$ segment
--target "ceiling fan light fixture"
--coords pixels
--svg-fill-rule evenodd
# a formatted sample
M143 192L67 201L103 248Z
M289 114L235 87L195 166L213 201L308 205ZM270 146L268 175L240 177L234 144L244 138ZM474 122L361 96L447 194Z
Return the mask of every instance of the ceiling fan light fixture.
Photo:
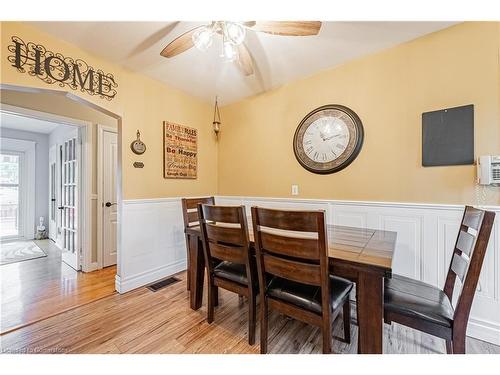
M239 45L244 41L245 37L245 28L241 25L237 23L233 22L226 22L225 25L226 34L228 39L229 40L235 45Z
M201 50L202 51L206 51L212 44L213 40L212 35L213 37L213 31L208 27L203 27L198 30L193 34L192 39L193 43L197 49Z

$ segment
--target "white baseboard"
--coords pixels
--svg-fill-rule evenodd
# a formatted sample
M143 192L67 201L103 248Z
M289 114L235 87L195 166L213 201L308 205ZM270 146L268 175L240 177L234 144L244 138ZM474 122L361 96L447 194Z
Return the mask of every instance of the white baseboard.
M500 346L500 324L483 320L476 319L470 317L467 329L467 336L468 336Z
M167 265L159 267L156 269L149 270L136 275L130 276L123 280L120 276L116 275L115 280L115 289L120 293L125 293L132 290L152 283L156 281L170 276L179 272L183 271L187 269L187 264L185 260L183 260Z
M85 272L90 272L95 271L99 269L98 263L96 262L92 262L94 263L91 263L87 266L83 265L82 267L82 271Z

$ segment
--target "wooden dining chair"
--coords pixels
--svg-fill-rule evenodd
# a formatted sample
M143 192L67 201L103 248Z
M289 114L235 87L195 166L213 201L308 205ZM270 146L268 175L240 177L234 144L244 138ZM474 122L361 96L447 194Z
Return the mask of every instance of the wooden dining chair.
M267 353L268 325L268 308L299 320L320 327L322 331L324 353L331 353L332 341L332 324L343 308L345 342L350 342L350 314L349 293L354 285L349 281L329 274L327 232L323 211L285 211L252 207L252 217L260 291L260 320L261 324L260 349L261 353Z
M199 203L198 207L208 279L208 310L207 319L208 323L212 323L214 319L214 308L218 294L218 287L228 290L248 298L249 308L248 342L252 346L255 342L256 310L256 296L258 292L258 281L255 260L250 251L250 245L247 221L244 206L218 206Z
M189 234L185 231L190 227L199 225L198 213L197 206L199 203L206 204L215 204L215 200L214 197L201 197L199 198L182 198L181 202L182 204L182 208L184 227L186 244L187 252L187 267L188 271L187 276L187 289L190 290L191 276L191 260L196 254L197 249L191 249ZM200 243L200 249L203 247Z
M384 319L386 323L395 322L437 336L446 340L447 353L464 354L468 319L493 225L495 213L481 210L466 206L454 249L447 276L443 290L423 282L396 275L385 281L384 308ZM452 304L455 289L457 294L455 308ZM456 283L461 289L456 290Z

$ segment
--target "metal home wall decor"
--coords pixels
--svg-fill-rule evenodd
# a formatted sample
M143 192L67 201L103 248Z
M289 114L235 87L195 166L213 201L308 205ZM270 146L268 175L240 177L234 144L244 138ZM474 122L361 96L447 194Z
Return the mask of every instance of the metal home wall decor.
M20 73L27 73L32 76L34 76L49 84L57 84L61 87L66 87L93 95L97 95L101 98L108 100L112 100L117 94L116 89L118 86L112 73L106 73L99 69L95 69L87 64L84 60L70 57L65 57L61 54L48 51L43 45L30 42L25 43L22 39L16 36L12 36L11 39L13 43L8 46L8 51L13 53L6 58Z

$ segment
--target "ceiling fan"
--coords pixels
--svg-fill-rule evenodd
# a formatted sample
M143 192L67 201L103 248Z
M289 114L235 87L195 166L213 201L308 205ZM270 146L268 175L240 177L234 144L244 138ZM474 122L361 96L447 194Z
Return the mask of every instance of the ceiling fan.
M283 36L309 36L318 34L321 27L321 22L317 21L251 21L243 22L221 21L213 21L208 25L198 26L186 32L170 42L162 51L160 55L169 58L173 57L195 46L200 50L205 51L212 45L214 37L219 34L222 38L222 51L221 56L230 61L235 61L238 65L244 75L248 76L254 73L251 56L247 48L244 44L245 35L247 30Z

